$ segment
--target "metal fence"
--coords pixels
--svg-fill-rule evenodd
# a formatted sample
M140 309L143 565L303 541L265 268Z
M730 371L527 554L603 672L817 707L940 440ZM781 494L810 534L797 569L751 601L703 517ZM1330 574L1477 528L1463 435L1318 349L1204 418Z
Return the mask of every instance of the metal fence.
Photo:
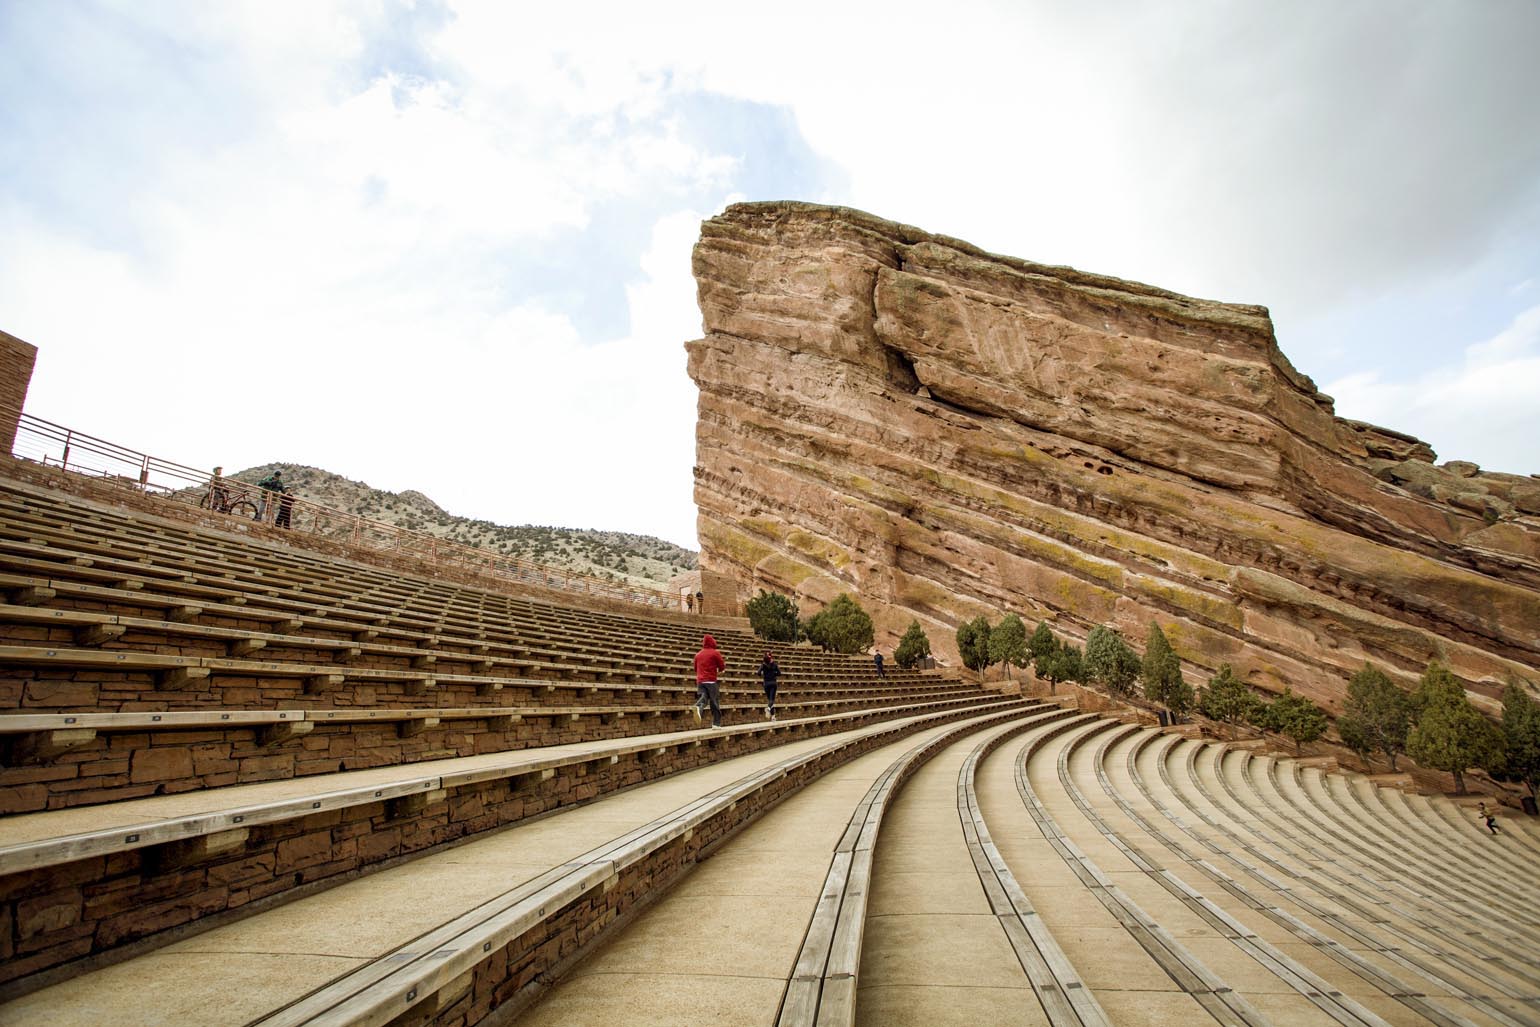
M680 608L681 597L667 590L627 584L506 555L317 504L294 495L271 492L237 480L150 455L21 412L12 456L93 477L144 493L156 494L234 518L244 518L283 530L309 534L393 554L404 554L446 567L462 568L503 579L578 594L673 610Z

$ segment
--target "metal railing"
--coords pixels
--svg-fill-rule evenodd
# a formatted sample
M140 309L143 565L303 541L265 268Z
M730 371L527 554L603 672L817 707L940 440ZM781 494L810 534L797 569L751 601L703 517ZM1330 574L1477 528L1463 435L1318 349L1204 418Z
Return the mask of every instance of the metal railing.
M153 456L21 412L12 456L88 476L143 493L154 494L232 517L242 517L274 527L385 552L416 557L438 565L466 569L510 581L578 594L673 610L681 609L681 597L668 590L627 584L511 556L324 506L290 493L268 492L253 484L226 477Z

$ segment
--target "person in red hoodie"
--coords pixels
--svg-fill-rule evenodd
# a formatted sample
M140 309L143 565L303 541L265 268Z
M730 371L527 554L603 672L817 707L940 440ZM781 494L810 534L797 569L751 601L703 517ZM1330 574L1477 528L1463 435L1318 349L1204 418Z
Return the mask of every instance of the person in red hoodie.
M709 634L705 634L702 641L702 648L694 657L698 694L693 710L697 723L701 719L704 705L709 701L712 714L712 728L722 727L718 674L725 668L725 660L721 652L717 649L715 639Z

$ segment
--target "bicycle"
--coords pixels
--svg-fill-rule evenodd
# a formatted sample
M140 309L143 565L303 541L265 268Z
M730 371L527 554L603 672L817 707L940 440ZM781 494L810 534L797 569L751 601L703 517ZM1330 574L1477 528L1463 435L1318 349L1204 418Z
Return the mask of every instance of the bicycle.
M204 509L209 509L215 512L235 514L255 519L258 513L259 506L248 497L247 488L239 487L232 489L221 483L211 483L209 489L200 499L199 506Z

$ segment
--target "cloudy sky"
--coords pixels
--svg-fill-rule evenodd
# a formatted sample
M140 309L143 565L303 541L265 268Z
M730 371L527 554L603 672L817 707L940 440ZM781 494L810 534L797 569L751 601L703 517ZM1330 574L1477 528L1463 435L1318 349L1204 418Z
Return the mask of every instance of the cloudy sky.
M700 334L688 256L701 221L735 200L791 198L851 205L1011 254L1271 308L1284 351L1352 416L1420 435L1441 453L1498 470L1540 473L1540 5L1529 0L1098 3L1051 2L528 4L467 0L0 0L0 327L40 347L28 412L187 464L236 468L277 460L318 465L386 489L420 488L451 511L500 521L633 530L695 545L691 479L695 398L681 343Z

